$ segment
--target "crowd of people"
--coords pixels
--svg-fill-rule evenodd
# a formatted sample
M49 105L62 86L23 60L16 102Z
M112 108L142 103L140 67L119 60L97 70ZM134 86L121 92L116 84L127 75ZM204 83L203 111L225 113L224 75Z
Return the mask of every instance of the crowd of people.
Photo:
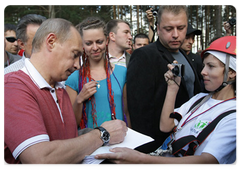
M202 31L194 28L188 22L188 15L186 6L160 6L157 15L157 40L153 43L154 29L149 29L149 35L138 33L133 39L129 23L125 21L116 19L111 20L106 23L98 17L88 17L75 26L69 21L60 18L48 19L38 14L29 14L21 18L17 26L5 23L4 98L4 146L5 162L10 163L81 163L85 156L89 155L99 147L124 141L128 128L152 137L154 141L141 146L134 150L126 148L111 148L112 153L96 155L95 159L106 159L114 163L214 163L227 164L234 163L236 159L236 36L229 35L216 39L200 55L192 53L192 47L196 35L201 35ZM150 24L153 17L151 9L146 11Z

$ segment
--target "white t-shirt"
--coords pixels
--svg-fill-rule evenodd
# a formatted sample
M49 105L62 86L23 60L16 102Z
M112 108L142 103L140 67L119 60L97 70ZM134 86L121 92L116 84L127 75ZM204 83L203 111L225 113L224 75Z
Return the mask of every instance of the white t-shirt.
M223 101L210 98L199 108L189 117L190 113L188 115L187 112L194 103L196 101L202 97L208 95L207 93L201 93L193 97L179 108L175 109L174 111L182 115L181 122L175 121L178 129L182 126L185 120L189 121L175 134L175 138L178 139L184 136L193 135L197 137L200 132L212 121L219 115L227 111L236 109L236 99L229 100L218 105L212 108L211 108L213 106L218 103ZM217 159L220 164L233 163L236 159L236 112L223 118L217 125L214 130L200 146L196 151L194 155L200 155L204 152L213 155ZM206 113L200 114L210 108ZM194 119L190 119L194 117ZM188 147L187 145L186 151Z

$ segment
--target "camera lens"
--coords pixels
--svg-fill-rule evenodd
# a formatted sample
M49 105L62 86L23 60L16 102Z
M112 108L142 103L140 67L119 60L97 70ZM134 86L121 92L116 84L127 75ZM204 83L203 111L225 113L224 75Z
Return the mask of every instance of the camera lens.
M228 23L232 26L236 25L236 18L233 18L229 19Z
M180 67L176 66L172 69L172 74L173 72L174 76L178 76L179 74L179 68Z
M157 14L156 10L155 12L154 10L153 15L156 16Z
M153 15L153 16L157 16L158 12L158 9L155 9L151 10L151 11Z

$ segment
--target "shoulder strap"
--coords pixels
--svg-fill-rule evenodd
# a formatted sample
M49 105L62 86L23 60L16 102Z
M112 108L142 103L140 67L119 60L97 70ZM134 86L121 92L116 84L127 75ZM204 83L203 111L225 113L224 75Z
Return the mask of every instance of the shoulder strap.
M199 142L199 146L215 128L219 121L225 117L226 116L232 113L236 112L235 108L234 110L230 110L223 113L216 118L205 128L204 129L198 136L197 138L200 143Z
M205 128L202 131L198 136L196 139L196 137L192 135L186 136L177 140L172 143L173 152L173 155L178 156L178 155L180 152L182 156L193 155L198 147L203 143L206 138L210 135L215 128L219 121L226 116L232 113L236 112L236 110L229 110L231 111L227 111L221 114L216 118ZM189 145L189 149L186 151L185 152L182 148L186 146L188 143Z
M205 96L204 96L200 98L196 101L195 102L189 109L187 113L188 113L197 105L203 100Z
M172 118L176 119L176 121L177 119L179 123L180 121L182 118L182 117L179 113L175 112L174 112L172 113L171 113L169 117ZM188 113L196 106L206 97L204 96L200 98L196 101L195 102L189 109L187 112Z

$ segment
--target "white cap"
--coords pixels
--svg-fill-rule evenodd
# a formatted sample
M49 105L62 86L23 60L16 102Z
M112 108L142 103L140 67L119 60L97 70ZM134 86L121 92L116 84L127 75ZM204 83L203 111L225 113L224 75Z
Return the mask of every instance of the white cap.
M225 64L226 60L226 56L227 54L222 52L216 51L207 51L204 53L209 53L216 57L217 58L224 64ZM230 55L229 68L234 69L232 70L236 71L236 57L234 57Z

